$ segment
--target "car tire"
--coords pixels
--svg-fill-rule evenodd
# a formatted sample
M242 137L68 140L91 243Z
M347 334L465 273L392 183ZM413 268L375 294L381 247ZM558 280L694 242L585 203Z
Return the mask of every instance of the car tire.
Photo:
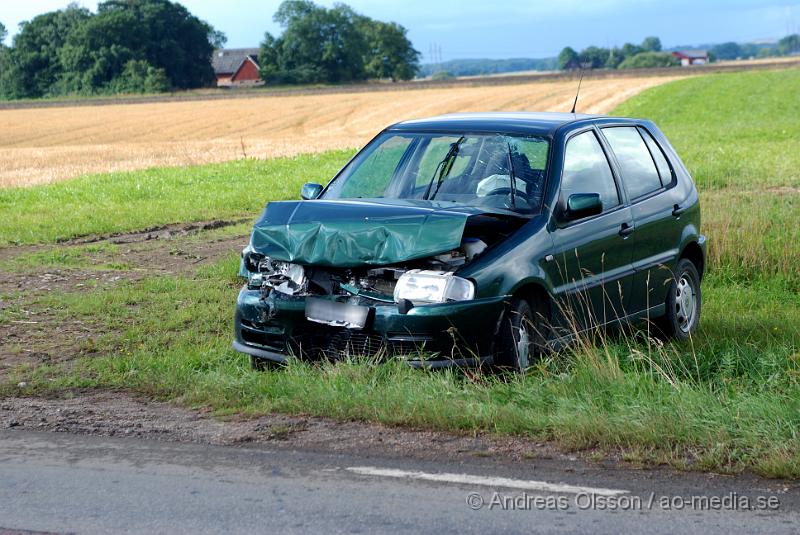
M684 341L689 339L699 325L702 301L700 278L698 271L692 262L687 259L680 259L674 277L670 285L665 303L666 313L654 321L663 337Z
M544 334L544 307L540 305L534 308L528 300L518 297L514 297L502 320L496 345L495 366L498 370L522 373L533 363L541 358L544 348L545 339Z

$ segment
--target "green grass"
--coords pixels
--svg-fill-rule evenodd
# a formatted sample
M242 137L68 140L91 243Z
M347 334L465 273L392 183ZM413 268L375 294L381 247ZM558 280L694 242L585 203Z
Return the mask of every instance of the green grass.
M800 478L800 351L799 202L800 128L798 109L800 71L699 76L650 89L622 106L617 113L652 118L664 129L698 182L704 209L704 230L709 236L711 266L705 283L702 327L690 344L659 344L642 333L611 335L546 359L523 377L500 378L477 373L415 371L394 362L381 365L358 361L318 366L294 362L285 370L252 373L246 358L230 350L231 317L238 285L235 254L192 275L151 278L113 288L97 286L78 293L50 292L26 306L45 308L63 321L75 318L93 322L104 333L91 343L97 353L64 367L19 368L1 389L13 393L17 381L26 380L36 392L85 387L128 389L193 406L210 407L220 414L281 411L457 431L512 434L556 442L566 449L591 448L629 458L690 468L729 471L750 469L769 476ZM160 204L122 219L127 228L164 222L218 218L226 214L256 214L264 198L296 197L300 183L329 176L348 154L329 154L275 162L240 162L194 170L220 192L230 182L251 184L246 195L225 201L190 202L153 195L142 206ZM30 218L40 229L26 238L21 224L14 230L0 224L5 241L48 241L64 235L110 231L117 219L106 210L125 208L122 194L105 204L94 182L115 182L107 175L77 180L71 189L84 202L96 206L94 231L75 227L82 222L63 218L58 225ZM202 195L180 181L189 171L160 170L151 172L154 184L179 179L177 184L164 184L173 194ZM26 206L35 200L42 211L52 209L43 193L30 193ZM14 205L0 219L13 223L23 212ZM122 174L121 192L131 187L139 174ZM275 181L273 170L280 170L286 180Z
M800 297L786 295L780 286L757 289L723 285L713 279L707 283L704 323L693 347L665 346L620 335L609 337L604 345L584 347L548 359L526 376L506 380L488 375L414 371L394 362L383 365L359 362L317 366L293 362L286 370L251 372L247 358L230 350L232 302L240 282L234 276L238 258L233 255L221 262L204 268L196 276L152 278L113 289L99 287L80 294L49 294L36 303L63 318L100 322L109 335L99 337L91 346L103 356L80 360L74 368L48 367L21 371L9 384L23 379L41 390L83 387L126 388L195 406L211 407L219 414L239 413L256 414L278 411L468 432L511 434L556 441L567 449L594 447L609 452L622 451L637 458L682 466L730 471L750 468L767 475L800 477L800 353L800 337L792 326L800 323Z
M788 278L795 283L794 289L800 289L797 279L800 261L800 120L800 70L722 74L691 78L655 87L628 101L615 110L614 114L649 118L664 131L692 174L701 193L704 232L710 237L710 258L712 267L723 270L727 277L754 282L761 276Z
M9 272L24 272L33 268L56 269L75 269L79 268L112 269L129 269L128 265L117 262L96 262L92 259L98 256L102 258L106 255L113 256L119 252L119 246L111 243L100 242L78 246L54 246L44 249L15 255L0 261L0 269Z
M734 187L749 190L758 190L767 187L800 185L800 152L798 146L800 129L800 69L779 71L746 72L695 77L652 88L622 104L612 114L647 118L654 121L666 134L691 171L700 189L705 190Z
M177 168L156 168L139 171L91 175L42 187L0 189L0 245L50 243L80 236L130 231L171 223L223 219L254 215L262 210L266 200L297 198L302 184L306 182L327 182L354 151L333 151L322 154L265 160L247 159L218 164Z

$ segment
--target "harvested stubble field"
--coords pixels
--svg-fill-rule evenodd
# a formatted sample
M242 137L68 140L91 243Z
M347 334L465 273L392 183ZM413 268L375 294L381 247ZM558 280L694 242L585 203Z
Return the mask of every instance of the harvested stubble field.
M501 86L444 88L433 89L329 94L302 96L280 96L186 102L172 102L7 110L0 111L0 187L47 183L91 173L219 162L249 157L264 158L361 146L383 127L399 120L455 112L505 110L565 111L570 109L576 88L574 80ZM678 77L654 77L585 80L581 91L580 112L605 113L639 92Z

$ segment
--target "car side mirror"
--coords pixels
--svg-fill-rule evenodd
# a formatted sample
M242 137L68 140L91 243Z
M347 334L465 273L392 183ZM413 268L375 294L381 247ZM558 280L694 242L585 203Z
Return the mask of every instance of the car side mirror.
M568 197L566 209L564 213L565 218L570 221L584 218L602 213L603 208L602 201L599 194L595 193L579 193L577 194L572 194Z
M310 200L317 199L323 190L323 186L319 184L315 183L307 183L302 186L301 191L301 198L304 200Z

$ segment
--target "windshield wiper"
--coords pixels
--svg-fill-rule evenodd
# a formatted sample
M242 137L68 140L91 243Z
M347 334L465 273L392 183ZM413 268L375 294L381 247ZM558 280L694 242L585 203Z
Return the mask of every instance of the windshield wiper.
M450 148L445 156L437 165L430 180L423 197L425 199L433 199L438 192L444 179L449 173L452 168L452 164L461 144L465 140L465 136L461 136L457 141L451 144ZM437 171L438 173L438 179L436 188L431 196L431 190L434 181L437 177Z
M516 175L515 173L512 155L512 149L510 143L511 142L507 142L508 152L507 151L508 157L509 171L511 191L510 195L511 197L511 206L512 210L516 211L516 204L515 200L516 190Z

